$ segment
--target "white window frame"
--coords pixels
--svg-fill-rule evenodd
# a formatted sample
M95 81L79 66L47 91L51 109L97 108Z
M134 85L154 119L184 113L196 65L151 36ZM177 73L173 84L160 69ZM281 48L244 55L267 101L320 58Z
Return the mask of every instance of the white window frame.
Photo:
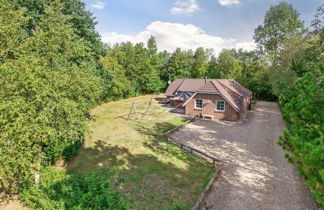
M225 101L221 100L217 100L215 103L215 111L220 112L225 112ZM223 110L219 110L217 107L218 102L223 102L224 104L224 109Z
M195 109L202 110L203 106L203 100L201 99L195 99ZM197 104L197 100L200 100L201 102L202 107L201 108L196 106Z

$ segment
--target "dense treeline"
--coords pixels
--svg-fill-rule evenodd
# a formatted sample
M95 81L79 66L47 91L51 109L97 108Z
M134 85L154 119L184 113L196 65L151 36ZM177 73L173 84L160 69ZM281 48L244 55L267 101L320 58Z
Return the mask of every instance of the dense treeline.
M297 167L319 202L323 204L324 160L323 131L324 127L323 86L323 6L319 8L311 28L306 30L297 12L290 4L282 3L271 7L265 15L264 22L255 30L254 39L259 47L253 51L245 51L241 49L224 49L216 56L211 49L183 50L179 48L173 52L159 51L154 36L145 43L134 44L129 42L108 46L102 43L98 34L95 30L95 22L92 14L85 10L84 4L78 0L0 0L0 160L0 189L8 193L24 191L25 200L31 195L41 197L43 192L33 188L41 169L51 165L62 155L67 159L76 154L83 141L89 109L103 102L149 93L158 93L164 91L169 81L178 78L233 78L254 92L257 98L268 100L279 100L288 128L279 143L288 151L288 157ZM112 192L114 199L119 202L119 197ZM28 195L26 188L34 189ZM64 181L65 185L71 185L70 181ZM126 208L123 202L119 208Z
M269 67L266 59L260 58L256 51L247 51L232 49L223 49L217 58L211 49L207 49L199 48L194 51L190 50L185 51L178 48L172 53L165 51L157 53L155 37L151 37L147 43L147 49L143 43L133 45L131 42L122 43L109 47L106 55L101 57L100 61L103 66L109 73L109 75L114 75L111 90L112 98L116 98L132 96L145 93L156 93L165 90L169 81L179 78L231 78L235 79L255 92L259 98L270 100L277 98L272 93L268 75Z
M300 175L304 178L320 205L324 206L324 100L324 61L323 57L324 47L324 5L318 8L310 29L304 29L302 21L299 20L299 14L291 5L284 3L280 3L279 5L271 7L265 16L264 23L255 30L255 39L263 56L270 56L269 63L269 83L272 90L272 94L278 97L282 109L283 117L287 125L287 129L284 133L279 142L287 152L286 156L290 161L296 165ZM273 27L273 23L276 23L276 27Z
M62 155L68 158L77 153L84 137L86 117L88 110L106 99L106 86L111 83L107 72L100 66L99 59L104 47L94 29L94 23L90 13L84 12L84 5L78 1L73 0L51 1L16 1L0 0L0 7L0 155L0 194L4 191L7 195L11 193L24 192L23 198L31 200L25 204L33 206L40 202L39 208L46 208L54 202L52 195L44 196L40 193L35 194L34 185L39 183L44 184L49 175L43 173L39 181L39 176L41 169L52 164ZM63 191L74 187L74 195L57 201L58 204L68 207L78 197L78 193L92 193L93 198L98 198L100 202L90 204L85 197L82 207L89 208L93 205L101 205L108 202L115 203L116 208L125 209L125 203L120 199L120 195L105 187L100 190L97 185L104 186L108 183L97 182L96 176L89 176L85 178L66 179L59 184L53 181L53 185L65 185ZM81 190L74 186L78 180L84 182L89 181ZM49 191L44 188L44 192Z

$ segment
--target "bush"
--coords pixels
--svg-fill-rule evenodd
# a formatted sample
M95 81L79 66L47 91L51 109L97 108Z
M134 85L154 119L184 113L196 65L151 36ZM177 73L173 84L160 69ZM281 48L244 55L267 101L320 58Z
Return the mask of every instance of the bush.
M19 195L22 202L29 207L37 209L111 209L122 210L127 208L126 202L122 198L120 194L110 189L110 182L102 178L102 174L107 172L104 170L90 173L86 175L67 175L63 169L59 169L52 167L42 169L41 174L41 178L39 186L33 186L25 190Z
M297 79L288 95L279 97L282 106L283 116L287 124L288 128L280 139L279 144L288 151L287 157L289 161L293 163L297 166L299 174L305 179L306 183L310 188L320 205L324 206L324 144L323 140L324 124L324 109L323 96L324 92L323 85L323 73L318 74L308 73L301 78Z
M78 140L80 141L72 142L70 145L66 146L63 152L63 156L65 160L70 160L70 159L78 154L81 147L83 143L83 141L82 140Z

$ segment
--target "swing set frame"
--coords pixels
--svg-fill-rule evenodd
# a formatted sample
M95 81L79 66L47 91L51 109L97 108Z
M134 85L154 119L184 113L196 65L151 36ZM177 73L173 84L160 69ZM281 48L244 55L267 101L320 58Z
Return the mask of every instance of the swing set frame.
M134 101L126 104L130 104L132 105L129 112L127 119L127 121L130 120L130 116L135 113L136 113L137 117L140 122L142 122L142 118L141 118L140 114L147 115L149 112L151 107L156 117L157 115L155 108L156 103L153 102L153 98L150 98L152 99L138 101ZM136 107L140 104L147 103L148 101L149 103L146 109L145 113L140 113Z

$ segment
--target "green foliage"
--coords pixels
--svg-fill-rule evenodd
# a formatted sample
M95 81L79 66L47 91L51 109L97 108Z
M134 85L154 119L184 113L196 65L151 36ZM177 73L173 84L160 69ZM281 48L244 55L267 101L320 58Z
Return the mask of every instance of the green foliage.
M63 6L61 11L63 15L71 16L67 23L71 24L73 30L75 34L84 39L86 44L92 51L98 55L105 53L104 48L99 36L95 29L96 22L94 20L91 13L85 9L85 4L79 0L59 0ZM34 29L39 25L42 17L44 17L46 9L52 1L50 0L13 0L12 3L16 6L26 9L29 18L30 16L29 23L25 27L30 34L32 34Z
M319 34L323 37L324 33L324 4L321 4L316 10L315 19L311 22L311 26L313 29L312 33Z
M199 49L198 47L196 51L195 51L193 64L192 69L192 74L191 72L192 77L197 78L204 78L207 74L207 56L205 51L201 46Z
M151 61L151 63L153 66L157 65L158 60L157 53L158 50L156 41L154 36L152 36L148 39L147 44L148 55Z
M191 75L191 69L193 57L193 55L191 51L186 51L188 52L183 51L182 52L180 48L177 48L173 53L170 58L169 60L168 67L164 73L164 75L170 75L172 81L173 80L177 78L189 78Z
M69 151L65 148L74 145L80 145L83 139L86 119L85 114L89 108L98 103L102 91L99 85L100 80L94 73L91 66L83 58L88 56L90 52L81 39L73 33L73 29L68 22L69 16L61 15L62 5L55 1L45 9L44 14L40 19L39 25L32 36L24 38L20 46L15 48L14 56L5 57L0 65L0 152L1 176L0 185L1 189L11 192L19 191L24 186L32 182L34 175L42 165L53 163L62 153L70 157L70 151L75 153L75 149ZM0 7L8 10L9 14L24 15L21 11L5 4ZM2 12L0 16L8 14ZM2 22L3 26L8 23ZM20 28L19 23L15 26Z
M21 9L14 10L10 4L5 0L0 0L1 7L0 8L0 64L4 61L2 60L9 58L13 58L19 46L27 36L26 32L24 29L24 25L28 22L28 18L24 16L25 10Z
M208 78L219 78L221 77L218 66L217 59L215 56L211 56L211 58L208 62L207 73Z
M120 210L127 209L127 205L118 192L116 192L110 189L110 183L108 180L104 179L102 174L108 173L104 170L90 173L86 175L67 175L64 170L51 167L42 169L40 177L41 179L39 186L34 185L29 188L24 190L19 196L23 203L29 207L37 209L61 209L59 210L68 209L116 209Z
M110 52L104 57L100 57L100 62L103 66L103 68L107 71L107 75L110 75L111 83L113 83L109 86L105 88L107 88L106 92L110 91L108 98L113 99L126 98L132 94L133 90L131 83L126 76L123 68L118 62L111 54L111 52Z
M279 142L289 152L289 160L293 162L298 168L300 173L303 177L318 201L321 205L324 205L324 181L323 177L324 161L324 99L323 101L324 89L323 87L324 83L323 65L320 66L321 71L319 75L311 72L307 73L302 77L297 79L287 95L282 95L280 100L283 110L283 116L288 124L288 130L285 131Z
M204 78L207 74L209 78L233 78L254 92L259 99L270 100L280 99L283 115L288 127L279 143L289 152L288 159L296 165L319 202L323 204L323 149L323 49L323 6L319 7L312 23L313 32L306 34L298 13L291 5L283 2L271 7L265 15L264 22L255 31L254 38L261 52L225 49L216 57L208 49L198 48L194 53L192 50L184 51L178 48L172 54L168 52L159 52L155 38L151 36L146 46L142 43L134 44L127 42L106 48L95 29L95 21L91 13L85 10L85 4L78 0L0 0L0 174L0 190L8 192L18 192L30 186L31 190L25 190L22 199L32 207L68 209L86 208L101 209L107 201L118 209L126 208L118 195L108 189L109 183L101 180L94 174L84 177L69 175L48 168L42 172L44 177L39 188L33 186L34 175L43 167L53 164L62 154L67 160L76 154L83 142L87 112L91 108L106 100L115 100L148 93L158 93L166 87L168 80L179 78ZM170 208L178 209L185 208L182 204L175 203ZM77 196L83 200L77 204L73 199ZM66 199L54 193L58 192L66 195Z
M219 55L218 60L218 66L221 77L224 78L237 79L241 77L242 71L242 67L239 60L235 58L234 54L236 51L235 49L231 50L224 49Z
M145 48L143 43L136 44L135 47L131 42L126 43L122 43L113 47L109 49L107 55L101 58L101 62L103 66L113 77L112 79L113 85L112 84L113 91L112 95L116 97L120 93L122 94L118 96L125 97L138 94L154 93L158 93L162 89L163 85L159 75L158 68L158 63L155 44L154 38L151 37L149 45L151 49Z
M271 6L269 10L265 14L263 25L259 25L255 30L254 39L258 46L261 51L267 53L277 53L280 49L284 41L293 37L303 32L303 22L299 20L299 14L292 6L292 5L285 2L282 2L275 6Z

